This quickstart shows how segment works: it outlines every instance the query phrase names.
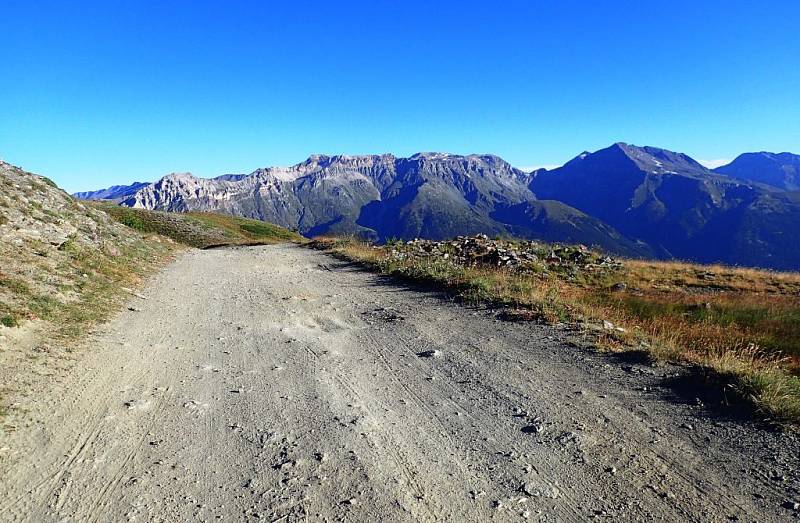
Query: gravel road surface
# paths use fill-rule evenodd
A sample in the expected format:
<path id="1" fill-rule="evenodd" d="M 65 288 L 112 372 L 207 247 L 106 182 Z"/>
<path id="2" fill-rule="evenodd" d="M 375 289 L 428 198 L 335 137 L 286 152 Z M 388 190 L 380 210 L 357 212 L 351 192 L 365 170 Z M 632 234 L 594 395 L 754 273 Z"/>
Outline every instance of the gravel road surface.
<path id="1" fill-rule="evenodd" d="M 0 479 L 0 521 L 486 521 L 584 521 L 596 517 L 632 521 L 800 521 L 800 445 L 796 434 L 718 412 L 693 387 L 685 369 L 601 354 L 576 346 L 567 329 L 501 321 L 494 312 L 457 305 L 434 292 L 408 288 L 318 252 L 286 245 L 187 252 L 151 281 L 131 305 L 90 339 L 69 376 L 32 396 L 24 406 L 32 423 L 7 437 Z"/>

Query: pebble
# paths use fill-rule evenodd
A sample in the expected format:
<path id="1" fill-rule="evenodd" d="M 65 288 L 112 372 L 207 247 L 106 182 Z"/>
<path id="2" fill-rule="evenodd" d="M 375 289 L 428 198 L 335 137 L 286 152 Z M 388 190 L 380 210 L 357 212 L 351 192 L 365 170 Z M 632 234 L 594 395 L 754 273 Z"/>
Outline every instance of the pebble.
<path id="1" fill-rule="evenodd" d="M 559 498 L 561 494 L 558 488 L 554 486 L 539 485 L 533 482 L 528 482 L 523 485 L 522 491 L 529 496 L 534 497 L 543 497 L 553 499 Z"/>
<path id="2" fill-rule="evenodd" d="M 522 428 L 521 431 L 526 434 L 537 434 L 541 432 L 542 428 L 541 424 L 531 424 L 533 425 L 528 425 Z"/>
<path id="3" fill-rule="evenodd" d="M 792 510 L 796 511 L 800 511 L 800 502 L 798 502 L 790 500 L 786 500 L 783 504 L 783 507 Z"/>

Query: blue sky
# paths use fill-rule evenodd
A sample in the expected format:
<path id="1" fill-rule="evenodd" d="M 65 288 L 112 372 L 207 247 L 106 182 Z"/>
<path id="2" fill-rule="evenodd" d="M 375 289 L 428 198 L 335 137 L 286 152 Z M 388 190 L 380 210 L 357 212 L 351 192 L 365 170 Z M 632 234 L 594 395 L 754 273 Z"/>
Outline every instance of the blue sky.
<path id="1" fill-rule="evenodd" d="M 131 1 L 63 2 L 2 0 L 3 39 L 0 48 L 0 158 L 52 178 L 68 190 L 82 190 L 137 180 L 153 180 L 170 171 L 190 171 L 202 177 L 296 163 L 313 153 L 354 154 L 388 152 L 404 155 L 423 150 L 494 153 L 521 167 L 560 164 L 584 150 L 596 150 L 616 141 L 665 147 L 705 160 L 731 158 L 744 150 L 800 151 L 800 2 L 795 0 L 753 1 L 525 2 L 374 1 L 355 2 Z"/>

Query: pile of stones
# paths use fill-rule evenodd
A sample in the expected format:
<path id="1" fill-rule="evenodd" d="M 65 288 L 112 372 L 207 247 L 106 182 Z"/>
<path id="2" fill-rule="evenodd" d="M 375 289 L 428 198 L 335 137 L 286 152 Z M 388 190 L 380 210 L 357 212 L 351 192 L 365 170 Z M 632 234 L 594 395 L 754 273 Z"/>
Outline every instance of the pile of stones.
<path id="1" fill-rule="evenodd" d="M 390 246 L 390 256 L 396 260 L 419 259 L 440 259 L 464 266 L 491 266 L 508 268 L 513 270 L 570 269 L 578 269 L 588 271 L 616 269 L 621 268 L 622 264 L 610 257 L 599 254 L 581 245 L 576 246 L 554 245 L 531 241 L 490 239 L 487 235 L 480 234 L 475 236 L 460 236 L 452 240 L 438 241 L 418 239 L 393 242 Z"/>

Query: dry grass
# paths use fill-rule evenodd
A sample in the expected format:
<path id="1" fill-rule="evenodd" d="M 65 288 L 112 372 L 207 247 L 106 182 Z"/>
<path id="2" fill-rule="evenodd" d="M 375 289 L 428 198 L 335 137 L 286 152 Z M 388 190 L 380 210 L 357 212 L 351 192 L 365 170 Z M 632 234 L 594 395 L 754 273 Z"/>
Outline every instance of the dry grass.
<path id="1" fill-rule="evenodd" d="M 800 373 L 800 275 L 794 274 L 725 267 L 666 263 L 658 264 L 626 261 L 626 271 L 622 278 L 629 288 L 624 292 L 612 293 L 602 289 L 591 289 L 584 300 L 597 305 L 604 306 L 626 323 L 636 325 L 659 338 L 673 339 L 676 344 L 689 347 L 696 351 L 711 345 L 736 346 L 742 343 L 756 345 L 772 357 L 783 357 L 787 369 L 796 374 Z"/>
<path id="2" fill-rule="evenodd" d="M 681 262 L 659 262 L 636 260 L 628 260 L 626 264 L 634 281 L 652 286 L 668 288 L 675 287 L 688 289 L 695 288 L 703 289 L 714 288 L 719 290 L 740 291 L 751 293 L 776 293 L 783 294 L 800 293 L 800 274 L 770 271 L 752 268 L 743 268 L 718 265 L 700 265 Z M 715 275 L 711 281 L 705 275 L 709 273 Z"/>
<path id="3" fill-rule="evenodd" d="M 312 245 L 342 257 L 363 263 L 381 272 L 441 286 L 468 301 L 488 301 L 512 307 L 518 316 L 541 321 L 580 323 L 598 334 L 600 345 L 612 349 L 645 348 L 656 358 L 689 362 L 711 369 L 733 384 L 741 395 L 775 418 L 800 422 L 800 274 L 671 262 L 626 261 L 620 271 L 569 279 L 553 270 L 547 274 L 523 273 L 492 267 L 463 267 L 439 258 L 408 258 L 399 260 L 389 255 L 389 249 L 364 243 L 351 238 L 318 238 Z M 598 328 L 604 320 L 623 328 L 625 332 Z M 624 283 L 623 290 L 611 291 L 611 285 Z"/>

